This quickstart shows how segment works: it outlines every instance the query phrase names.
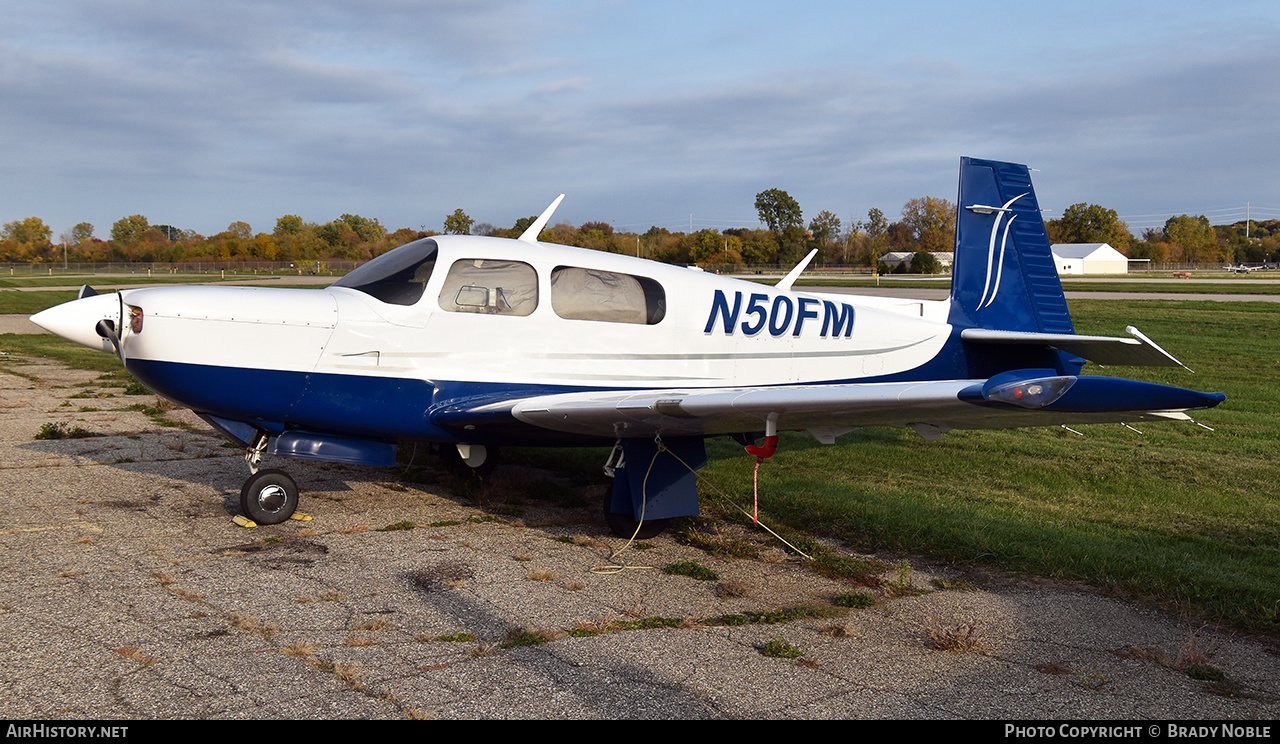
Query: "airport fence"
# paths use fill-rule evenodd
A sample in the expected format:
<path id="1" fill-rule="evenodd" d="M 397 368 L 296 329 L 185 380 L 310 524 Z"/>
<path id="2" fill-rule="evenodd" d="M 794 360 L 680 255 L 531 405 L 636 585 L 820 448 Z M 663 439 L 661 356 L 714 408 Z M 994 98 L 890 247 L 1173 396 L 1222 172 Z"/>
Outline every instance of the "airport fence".
<path id="1" fill-rule="evenodd" d="M 132 262 L 67 262 L 0 263 L 0 275 L 21 276 L 56 276 L 60 274 L 75 274 L 94 273 L 146 275 L 165 274 L 252 274 L 341 275 L 353 270 L 360 262 L 351 260 L 336 260 L 285 262 L 257 261 Z"/>
<path id="2" fill-rule="evenodd" d="M 345 274 L 363 262 L 333 258 L 332 260 L 284 262 L 260 261 L 105 262 L 20 262 L 0 263 L 0 276 L 50 276 L 92 273 L 147 275 L 166 274 L 226 274 L 309 275 L 332 276 Z M 792 269 L 792 264 L 720 264 L 701 266 L 702 270 L 711 273 L 746 275 L 784 274 Z M 1130 266 L 1129 273 L 1168 272 L 1220 272 L 1226 270 L 1227 263 L 1151 263 L 1141 266 Z M 877 269 L 861 265 L 815 264 L 806 268 L 805 275 L 875 276 Z"/>

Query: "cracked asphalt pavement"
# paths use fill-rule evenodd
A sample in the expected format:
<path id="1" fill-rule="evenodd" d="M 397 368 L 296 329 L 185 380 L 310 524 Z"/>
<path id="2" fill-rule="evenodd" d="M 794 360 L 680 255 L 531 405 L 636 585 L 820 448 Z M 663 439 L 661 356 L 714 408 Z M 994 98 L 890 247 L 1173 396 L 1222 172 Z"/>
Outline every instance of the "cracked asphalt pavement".
<path id="1" fill-rule="evenodd" d="M 451 493 L 443 471 L 363 468 L 297 461 L 266 462 L 290 470 L 303 489 L 301 509 L 314 519 L 248 530 L 232 523 L 247 465 L 212 430 L 186 411 L 165 413 L 191 428 L 168 427 L 126 405 L 155 398 L 126 396 L 91 373 L 9 358 L 0 377 L 0 654 L 0 716 L 11 719 L 330 718 L 658 718 L 1275 719 L 1280 713 L 1280 651 L 1273 642 L 1197 626 L 1137 604 L 1066 586 L 971 573 L 913 558 L 908 581 L 919 593 L 862 587 L 877 603 L 838 615 L 832 600 L 857 587 L 820 576 L 750 532 L 734 536 L 759 545 L 758 558 L 722 559 L 663 535 L 621 555 L 626 570 L 601 571 L 619 545 L 599 516 L 600 485 L 578 485 L 534 467 L 503 466 L 486 489 L 468 496 Z M 792 622 L 731 624 L 720 619 L 804 606 L 826 610 Z M 715 582 L 664 573 L 661 567 L 693 560 L 719 574 Z M 1225 682 L 1195 680 L 1183 670 L 1191 657 L 1202 658 L 1225 674 Z M 46 423 L 101 436 L 36 440 Z M 769 657 L 760 650 L 776 638 L 803 654 L 794 658 Z M 566 505 L 526 497 L 559 489 Z"/>

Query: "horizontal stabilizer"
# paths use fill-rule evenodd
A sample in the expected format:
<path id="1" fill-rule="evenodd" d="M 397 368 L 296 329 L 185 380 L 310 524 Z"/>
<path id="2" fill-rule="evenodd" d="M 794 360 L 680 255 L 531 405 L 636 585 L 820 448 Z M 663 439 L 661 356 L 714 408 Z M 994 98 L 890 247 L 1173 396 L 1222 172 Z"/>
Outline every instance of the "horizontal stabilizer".
<path id="1" fill-rule="evenodd" d="M 1049 333 L 1022 332 L 971 328 L 961 331 L 961 339 L 971 343 L 1049 347 L 1078 356 L 1103 366 L 1127 366 L 1186 367 L 1178 360 L 1130 325 L 1126 330 L 1134 338 L 1128 338 Z"/>

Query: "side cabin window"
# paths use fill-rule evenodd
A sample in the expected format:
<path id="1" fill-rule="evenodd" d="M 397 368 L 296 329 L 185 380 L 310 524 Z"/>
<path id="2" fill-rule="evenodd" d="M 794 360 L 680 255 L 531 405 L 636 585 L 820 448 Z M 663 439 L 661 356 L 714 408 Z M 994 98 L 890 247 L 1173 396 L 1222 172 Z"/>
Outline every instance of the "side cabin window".
<path id="1" fill-rule="evenodd" d="M 653 325 L 665 318 L 666 306 L 665 292 L 660 284 L 649 278 L 592 269 L 561 266 L 554 269 L 551 278 L 551 300 L 553 309 L 560 318 L 570 319 Z"/>
<path id="2" fill-rule="evenodd" d="M 439 296 L 439 305 L 444 311 L 455 312 L 523 316 L 531 314 L 538 305 L 537 274 L 531 266 L 522 262 L 485 259 L 462 259 L 453 263 L 450 267 Z"/>
<path id="3" fill-rule="evenodd" d="M 438 246 L 434 240 L 422 239 L 396 248 L 359 267 L 335 282 L 333 286 L 345 287 L 366 293 L 386 303 L 402 305 L 413 305 L 421 298 L 435 265 Z"/>

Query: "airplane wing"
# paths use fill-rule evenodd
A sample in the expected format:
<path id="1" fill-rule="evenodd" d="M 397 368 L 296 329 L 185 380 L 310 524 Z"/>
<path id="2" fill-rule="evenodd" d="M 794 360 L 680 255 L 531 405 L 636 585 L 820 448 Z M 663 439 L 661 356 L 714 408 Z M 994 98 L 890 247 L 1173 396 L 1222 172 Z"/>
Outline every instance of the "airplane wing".
<path id="1" fill-rule="evenodd" d="M 774 416 L 779 430 L 810 430 L 824 442 L 824 432 L 842 432 L 866 426 L 909 427 L 931 440 L 950 430 L 1137 421 L 1153 419 L 1188 419 L 1185 410 L 1211 407 L 1225 399 L 1223 395 L 1109 377 L 1059 376 L 1051 370 L 1025 370 L 981 380 L 968 380 L 781 386 L 700 390 L 680 389 L 629 391 L 594 391 L 537 396 L 514 401 L 480 403 L 476 406 L 451 406 L 446 418 L 505 413 L 525 423 L 561 433 L 597 437 L 700 436 L 765 430 L 765 421 Z M 436 424 L 451 423 L 432 417 Z"/>

